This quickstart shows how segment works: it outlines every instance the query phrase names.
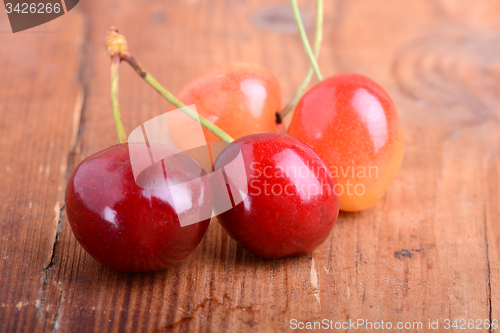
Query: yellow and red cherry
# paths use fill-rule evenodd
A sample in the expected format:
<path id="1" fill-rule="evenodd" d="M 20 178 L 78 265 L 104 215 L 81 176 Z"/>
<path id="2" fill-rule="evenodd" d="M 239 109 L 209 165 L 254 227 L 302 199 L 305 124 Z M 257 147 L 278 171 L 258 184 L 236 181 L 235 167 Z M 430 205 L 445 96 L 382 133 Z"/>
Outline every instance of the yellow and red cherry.
<path id="1" fill-rule="evenodd" d="M 304 95 L 296 106 L 288 132 L 313 147 L 323 155 L 329 163 L 332 174 L 338 178 L 337 191 L 340 197 L 340 210 L 349 211 L 360 211 L 375 206 L 383 196 L 401 164 L 404 153 L 404 145 L 403 130 L 396 107 L 387 92 L 374 81 L 362 75 L 349 73 L 332 76 L 317 84 Z"/>
<path id="2" fill-rule="evenodd" d="M 276 132 L 276 112 L 281 109 L 281 94 L 279 82 L 270 70 L 260 65 L 242 62 L 235 62 L 213 67 L 192 80 L 177 95 L 178 99 L 186 105 L 195 105 L 198 113 L 213 123 L 235 139 L 257 132 Z M 189 146 L 189 142 L 186 138 L 186 133 L 190 133 L 198 125 L 186 116 L 180 115 L 169 123 L 169 132 L 173 142 L 182 150 L 184 146 Z M 213 134 L 204 128 L 204 135 L 208 142 L 221 141 Z M 173 105 L 170 110 L 177 109 Z"/>

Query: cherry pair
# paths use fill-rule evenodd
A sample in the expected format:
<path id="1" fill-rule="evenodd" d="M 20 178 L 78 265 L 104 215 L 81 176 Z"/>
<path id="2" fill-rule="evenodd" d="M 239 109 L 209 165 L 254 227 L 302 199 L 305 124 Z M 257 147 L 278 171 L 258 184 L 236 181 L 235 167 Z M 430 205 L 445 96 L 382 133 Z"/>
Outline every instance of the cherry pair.
<path id="1" fill-rule="evenodd" d="M 347 73 L 332 76 L 317 84 L 304 95 L 297 104 L 287 133 L 310 145 L 325 158 L 329 165 L 330 172 L 338 181 L 337 192 L 340 196 L 340 209 L 346 211 L 360 211 L 373 207 L 382 198 L 400 166 L 404 151 L 404 141 L 402 127 L 396 108 L 390 97 L 382 87 L 372 80 L 359 74 Z M 198 112 L 234 138 L 239 138 L 254 133 L 276 131 L 275 113 L 281 109 L 281 95 L 278 79 L 267 69 L 258 65 L 242 63 L 234 63 L 212 68 L 189 83 L 180 92 L 178 96 L 186 105 L 195 104 Z M 175 123 L 177 127 L 170 129 L 174 140 L 181 148 L 185 131 L 196 124 L 185 117 Z M 205 128 L 205 135 L 208 141 L 216 141 L 216 137 Z"/>

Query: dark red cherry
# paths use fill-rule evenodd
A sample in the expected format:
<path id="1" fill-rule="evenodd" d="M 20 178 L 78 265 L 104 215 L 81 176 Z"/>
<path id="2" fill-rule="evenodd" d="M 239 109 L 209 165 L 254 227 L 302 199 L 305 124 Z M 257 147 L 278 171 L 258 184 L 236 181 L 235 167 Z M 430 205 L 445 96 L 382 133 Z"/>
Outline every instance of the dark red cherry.
<path id="1" fill-rule="evenodd" d="M 141 186 L 137 185 L 132 168 L 128 144 L 120 144 L 108 148 L 85 159 L 75 168 L 69 179 L 65 197 L 68 219 L 74 234 L 81 245 L 94 259 L 113 269 L 124 271 L 150 271 L 163 269 L 184 259 L 195 249 L 202 239 L 208 227 L 212 208 L 212 197 L 209 179 L 201 178 L 207 174 L 196 161 L 189 156 L 165 146 L 157 147 L 155 152 L 171 157 L 153 164 L 139 175 L 137 179 Z M 205 220 L 181 227 L 180 217 L 185 220 L 186 216 L 203 216 Z M 146 149 L 146 156 L 137 156 L 136 163 L 151 163 Z M 171 184 L 180 185 L 173 188 Z"/>
<path id="2" fill-rule="evenodd" d="M 301 255 L 312 251 L 325 241 L 331 232 L 338 215 L 339 207 L 339 199 L 335 191 L 335 179 L 330 177 L 328 164 L 312 148 L 294 137 L 280 133 L 259 133 L 246 136 L 236 140 L 226 147 L 216 159 L 213 170 L 223 169 L 234 207 L 223 212 L 215 205 L 218 220 L 232 238 L 249 251 L 258 256 L 266 258 L 285 257 Z"/>

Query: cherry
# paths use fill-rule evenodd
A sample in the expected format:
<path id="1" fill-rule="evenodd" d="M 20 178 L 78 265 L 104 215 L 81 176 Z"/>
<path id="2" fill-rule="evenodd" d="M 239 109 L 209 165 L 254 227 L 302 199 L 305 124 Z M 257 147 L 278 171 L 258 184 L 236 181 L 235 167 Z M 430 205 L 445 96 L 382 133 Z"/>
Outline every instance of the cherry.
<path id="1" fill-rule="evenodd" d="M 338 216 L 339 206 L 339 199 L 335 191 L 335 180 L 330 176 L 328 164 L 309 146 L 289 135 L 280 133 L 258 133 L 235 140 L 222 151 L 214 163 L 214 170 L 224 169 L 227 181 L 227 188 L 231 194 L 235 207 L 221 213 L 216 217 L 231 237 L 247 250 L 258 256 L 267 258 L 297 256 L 311 252 L 326 240 L 330 233 Z M 242 166 L 240 172 L 228 172 L 226 167 L 231 164 L 231 169 L 236 170 L 234 162 L 240 153 L 243 159 L 244 171 Z M 215 204 L 215 212 L 219 213 Z"/>
<path id="2" fill-rule="evenodd" d="M 198 114 L 206 118 L 234 138 L 238 138 L 250 134 L 258 132 L 277 132 L 275 119 L 276 113 L 281 107 L 281 94 L 278 80 L 269 69 L 259 65 L 250 63 L 238 62 L 225 64 L 211 68 L 188 83 L 177 95 L 178 99 L 186 105 L 196 105 Z M 186 133 L 191 132 L 196 125 L 189 117 L 181 115 L 172 121 L 173 126 L 169 126 L 169 132 L 175 145 L 182 149 L 186 143 Z M 207 142 L 221 141 L 208 130 L 203 129 Z M 171 110 L 177 109 L 177 106 L 171 106 Z"/>
<path id="3" fill-rule="evenodd" d="M 333 175 L 338 177 L 340 201 L 340 209 L 347 211 L 360 211 L 374 206 L 383 196 L 401 164 L 404 152 L 404 142 L 402 126 L 395 105 L 384 89 L 371 79 L 357 74 L 340 74 L 331 77 L 317 84 L 304 95 L 297 105 L 289 128 L 288 133 L 311 145 L 324 156 L 329 163 Z"/>
<path id="4" fill-rule="evenodd" d="M 163 269 L 180 261 L 189 255 L 201 241 L 209 225 L 212 208 L 212 197 L 209 180 L 202 178 L 206 173 L 196 161 L 187 155 L 165 146 L 157 146 L 150 148 L 168 158 L 149 167 L 135 179 L 133 172 L 129 151 L 131 143 L 112 146 L 85 159 L 75 168 L 69 179 L 65 196 L 67 216 L 73 232 L 82 247 L 96 260 L 113 269 L 124 271 L 150 271 Z M 201 216 L 205 219 L 198 223 L 182 226 L 179 219 Z M 172 194 L 172 187 L 165 185 L 167 180 L 169 184 L 190 184 Z M 147 149 L 144 156 L 134 156 L 140 161 L 150 161 Z M 186 182 L 199 178 L 196 186 Z"/>

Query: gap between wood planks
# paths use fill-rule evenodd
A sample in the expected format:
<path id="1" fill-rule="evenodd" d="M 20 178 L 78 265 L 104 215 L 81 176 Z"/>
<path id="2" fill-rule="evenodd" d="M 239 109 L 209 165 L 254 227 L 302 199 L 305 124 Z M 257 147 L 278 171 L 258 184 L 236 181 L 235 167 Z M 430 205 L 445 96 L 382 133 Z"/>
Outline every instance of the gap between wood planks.
<path id="1" fill-rule="evenodd" d="M 85 126 L 86 100 L 88 88 L 88 76 L 87 71 L 89 67 L 90 58 L 88 45 L 90 40 L 90 31 L 87 11 L 81 10 L 78 11 L 83 18 L 83 26 L 78 53 L 80 57 L 77 73 L 78 90 L 79 90 L 73 111 L 73 127 L 71 137 L 70 149 L 67 156 L 64 175 L 62 181 L 63 185 L 61 188 L 60 198 L 56 203 L 54 207 L 56 218 L 57 228 L 53 243 L 51 256 L 49 262 L 44 269 L 44 274 L 41 289 L 41 296 L 38 309 L 39 321 L 41 324 L 47 288 L 50 278 L 50 272 L 57 264 L 57 252 L 63 225 L 65 218 L 65 211 L 64 196 L 67 182 L 72 171 L 76 164 L 76 157 L 79 152 Z M 54 319 L 54 331 L 58 332 L 58 318 L 61 308 L 61 302 L 63 295 L 63 288 L 60 286 L 60 293 L 57 305 L 57 308 Z"/>
<path id="2" fill-rule="evenodd" d="M 491 293 L 490 268 L 489 255 L 489 247 L 487 237 L 488 237 L 487 218 L 487 209 L 485 200 L 483 198 L 483 210 L 484 222 L 485 242 L 485 246 L 487 269 L 487 281 L 488 291 L 487 289 L 488 295 L 488 305 L 489 321 L 491 324 L 492 320 L 492 314 Z M 492 332 L 491 325 L 488 331 L 491 333 Z"/>

